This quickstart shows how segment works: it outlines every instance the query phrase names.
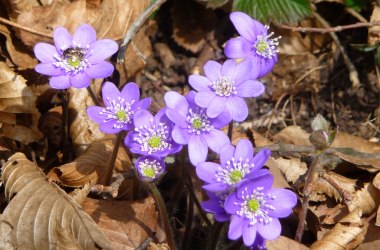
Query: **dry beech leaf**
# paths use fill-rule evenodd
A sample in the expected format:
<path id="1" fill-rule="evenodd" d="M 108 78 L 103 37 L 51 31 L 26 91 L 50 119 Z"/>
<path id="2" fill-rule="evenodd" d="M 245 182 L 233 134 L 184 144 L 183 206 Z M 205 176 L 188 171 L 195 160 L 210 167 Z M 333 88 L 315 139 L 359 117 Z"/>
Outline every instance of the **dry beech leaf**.
<path id="1" fill-rule="evenodd" d="M 41 170 L 30 161 L 21 153 L 16 153 L 3 165 L 2 180 L 5 185 L 5 195 L 10 201 L 5 209 L 0 222 L 0 231 L 8 231 L 8 234 L 0 234 L 0 245 L 7 243 L 11 243 L 17 249 L 98 249 L 97 247 L 108 249 L 112 249 L 111 245 L 107 239 L 88 214 L 86 214 L 78 204 L 68 195 L 56 185 L 48 182 L 46 177 Z"/>
<path id="2" fill-rule="evenodd" d="M 357 248 L 364 239 L 366 233 L 368 228 L 368 223 L 362 222 L 361 218 L 361 213 L 360 209 L 356 209 L 349 214 L 345 217 L 330 230 L 319 240 L 312 244 L 310 248 L 312 250 L 346 250 L 353 249 Z"/>
<path id="3" fill-rule="evenodd" d="M 157 231 L 156 227 L 158 226 L 158 216 L 155 207 L 155 203 L 153 197 L 149 197 L 145 199 L 136 201 L 116 200 L 111 201 L 103 200 L 97 200 L 86 198 L 82 205 L 84 210 L 96 221 L 98 226 L 112 243 L 113 246 L 117 249 L 134 249 L 142 243 L 148 237 L 153 237 L 153 232 Z"/>
<path id="4" fill-rule="evenodd" d="M 148 246 L 147 250 L 170 250 L 170 249 L 167 243 L 155 244 L 154 242 L 150 242 L 149 246 Z"/>
<path id="5" fill-rule="evenodd" d="M 87 108 L 95 105 L 88 92 L 87 89 L 83 89 L 69 88 L 69 102 L 70 118 L 71 122 L 70 131 L 71 137 L 74 145 L 75 153 L 78 157 L 80 155 L 88 148 L 89 144 L 98 139 L 103 138 L 105 134 L 99 130 L 99 125 L 89 118 L 86 112 Z M 95 84 L 92 84 L 95 93 L 99 92 L 101 85 L 98 81 L 95 81 Z"/>
<path id="6" fill-rule="evenodd" d="M 207 37 L 211 34 L 217 21 L 215 14 L 211 9 L 205 9 L 205 7 L 193 1 L 186 0 L 184 1 L 174 1 L 172 11 L 171 11 L 173 22 L 173 34 L 172 36 L 176 43 L 186 49 L 194 53 L 199 52 L 203 47 L 206 42 Z"/>
<path id="7" fill-rule="evenodd" d="M 19 47 L 12 38 L 12 31 L 6 26 L 2 24 L 0 24 L 0 34 L 4 35 L 6 40 L 6 43 L 5 43 L 7 51 L 9 54 L 11 61 L 19 67 L 19 69 L 25 69 L 33 67 L 37 62 L 37 59 L 31 56 L 30 53 L 22 52 Z"/>
<path id="8" fill-rule="evenodd" d="M 59 148 L 61 144 L 62 128 L 62 106 L 58 106 L 51 109 L 41 117 L 39 127 L 41 131 L 48 140 L 49 142 L 49 146 L 52 146 L 56 148 Z"/>
<path id="9" fill-rule="evenodd" d="M 296 241 L 286 237 L 282 236 L 281 236 L 275 240 L 266 242 L 267 250 L 305 250 L 309 249 L 309 248 L 302 244 Z"/>
<path id="10" fill-rule="evenodd" d="M 279 141 L 290 144 L 301 145 L 307 145 L 311 146 L 311 142 L 310 144 L 309 139 L 310 134 L 298 126 L 288 126 L 279 132 L 275 135 L 274 136 L 274 141 Z"/>
<path id="11" fill-rule="evenodd" d="M 305 174 L 307 170 L 307 168 L 306 163 L 302 162 L 299 158 L 291 158 L 287 159 L 283 158 L 273 159 L 275 158 L 271 157 L 266 164 L 267 165 L 275 167 L 279 169 L 284 175 L 287 181 L 293 183 L 297 181 L 299 177 Z"/>
<path id="12" fill-rule="evenodd" d="M 0 111 L 5 113 L 14 114 L 19 114 L 21 113 L 30 114 L 31 121 L 25 122 L 29 125 L 28 127 L 16 124 L 12 124 L 2 123 L 0 130 L 1 135 L 21 142 L 27 144 L 41 139 L 42 135 L 37 128 L 38 120 L 40 115 L 35 105 L 36 97 L 26 85 L 26 80 L 21 76 L 12 71 L 4 62 L 0 62 L 0 93 L 2 93 L 0 100 Z"/>
<path id="13" fill-rule="evenodd" d="M 373 45 L 380 42 L 380 27 L 378 26 L 372 26 L 374 27 L 370 27 L 368 31 L 368 43 L 371 45 Z M 380 20 L 380 8 L 378 5 L 374 5 L 373 8 L 372 14 L 370 20 L 370 22 L 374 22 L 375 21 Z"/>
<path id="14" fill-rule="evenodd" d="M 16 18 L 19 14 L 30 10 L 31 8 L 40 6 L 41 4 L 43 5 L 47 5 L 53 1 L 51 0 L 6 0 L 8 7 L 9 5 L 9 10 L 10 16 L 12 19 Z M 63 0 L 59 0 L 61 1 Z"/>
<path id="15" fill-rule="evenodd" d="M 87 183 L 92 183 L 105 184 L 104 175 L 107 170 L 109 160 L 111 157 L 114 146 L 115 136 L 113 135 L 109 135 L 100 140 L 94 141 L 86 151 L 72 162 L 54 168 L 48 173 L 49 178 L 56 180 L 58 178 L 62 185 L 70 187 L 79 187 L 83 186 Z M 129 157 L 121 147 L 119 149 L 115 165 L 115 171 L 124 171 L 130 169 L 132 164 Z"/>

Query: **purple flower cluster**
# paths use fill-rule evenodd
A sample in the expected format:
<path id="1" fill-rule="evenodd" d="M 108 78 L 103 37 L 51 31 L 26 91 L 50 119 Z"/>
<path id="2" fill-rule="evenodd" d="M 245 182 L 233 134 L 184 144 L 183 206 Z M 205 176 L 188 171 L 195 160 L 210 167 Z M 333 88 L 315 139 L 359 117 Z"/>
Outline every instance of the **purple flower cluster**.
<path id="1" fill-rule="evenodd" d="M 270 155 L 270 151 L 266 149 L 261 150 L 257 155 L 253 156 L 253 148 L 251 143 L 246 139 L 241 139 L 235 147 L 227 144 L 222 147 L 220 157 L 220 164 L 212 162 L 204 162 L 197 165 L 196 170 L 198 177 L 207 183 L 203 186 L 210 199 L 202 203 L 202 208 L 206 211 L 215 214 L 215 220 L 222 222 L 230 220 L 230 224 L 228 233 L 228 237 L 233 240 L 243 237 L 243 241 L 246 246 L 252 246 L 264 248 L 265 240 L 272 240 L 277 238 L 281 232 L 281 225 L 278 219 L 289 216 L 297 202 L 297 196 L 292 192 L 285 189 L 281 189 L 271 188 L 274 179 L 270 172 L 262 168 Z"/>

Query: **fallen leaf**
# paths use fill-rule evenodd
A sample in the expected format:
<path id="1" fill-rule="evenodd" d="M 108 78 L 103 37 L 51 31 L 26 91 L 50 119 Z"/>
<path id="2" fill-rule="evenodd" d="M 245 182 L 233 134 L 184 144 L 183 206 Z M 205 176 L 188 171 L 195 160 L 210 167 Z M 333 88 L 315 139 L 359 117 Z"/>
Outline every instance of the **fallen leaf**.
<path id="1" fill-rule="evenodd" d="M 42 135 L 37 126 L 40 114 L 35 105 L 36 97 L 26 85 L 26 80 L 21 76 L 17 74 L 3 62 L 0 62 L 0 93 L 2 93 L 0 100 L 0 111 L 3 115 L 3 119 L 5 119 L 5 113 L 8 113 L 7 118 L 9 123 L 2 123 L 0 130 L 1 135 L 21 142 L 27 144 L 41 139 Z M 22 114 L 22 113 L 30 115 L 30 121 L 25 122 L 28 126 L 16 124 L 13 118 L 15 114 Z M 3 120 L 2 122 L 7 122 Z"/>
<path id="2" fill-rule="evenodd" d="M 3 167 L 2 174 L 2 180 L 5 185 L 5 195 L 10 201 L 5 209 L 0 221 L 0 231 L 6 231 L 9 233 L 0 235 L 0 246 L 10 242 L 17 249 L 30 249 L 31 244 L 36 249 L 68 249 L 73 246 L 76 249 L 98 249 L 97 247 L 112 249 L 111 244 L 96 225 L 89 215 L 85 213 L 79 205 L 68 195 L 56 185 L 48 182 L 46 177 L 41 170 L 26 158 L 24 154 L 20 153 L 16 153 L 7 161 Z"/>
<path id="3" fill-rule="evenodd" d="M 113 246 L 117 249 L 134 249 L 140 245 L 148 237 L 152 237 L 158 225 L 158 215 L 155 209 L 155 203 L 153 198 L 150 196 L 142 200 L 133 201 L 117 200 L 97 200 L 86 198 L 82 205 L 84 210 L 96 221 L 98 226 L 112 243 Z"/>
<path id="4" fill-rule="evenodd" d="M 276 239 L 271 241 L 266 241 L 267 250 L 305 250 L 309 249 L 309 248 L 302 244 L 296 241 L 286 237 L 282 236 L 281 236 Z"/>
<path id="5" fill-rule="evenodd" d="M 105 185 L 104 176 L 107 170 L 114 146 L 115 136 L 113 135 L 109 135 L 104 138 L 93 142 L 87 150 L 72 162 L 54 168 L 49 172 L 48 176 L 56 181 L 57 177 L 62 185 L 70 187 L 81 187 L 88 183 Z M 130 159 L 123 149 L 120 146 L 114 168 L 115 171 L 124 171 L 129 169 L 132 165 Z"/>

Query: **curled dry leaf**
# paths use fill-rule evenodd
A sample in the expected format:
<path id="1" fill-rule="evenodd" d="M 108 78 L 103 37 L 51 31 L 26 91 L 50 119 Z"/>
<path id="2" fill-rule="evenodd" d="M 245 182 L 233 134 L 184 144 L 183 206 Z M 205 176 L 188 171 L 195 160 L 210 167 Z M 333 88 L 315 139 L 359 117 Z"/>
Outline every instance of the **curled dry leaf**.
<path id="1" fill-rule="evenodd" d="M 194 53 L 198 52 L 202 49 L 205 44 L 208 37 L 212 36 L 212 32 L 217 21 L 215 14 L 212 10 L 208 9 L 201 5 L 194 2 L 194 1 L 185 0 L 183 1 L 174 1 L 172 11 L 171 11 L 173 22 L 173 34 L 172 36 L 176 43 L 186 49 Z"/>
<path id="2" fill-rule="evenodd" d="M 40 115 L 35 105 L 36 97 L 26 85 L 26 80 L 21 76 L 12 71 L 4 62 L 0 62 L 0 93 L 2 93 L 0 99 L 0 111 L 2 111 L 2 124 L 0 130 L 1 135 L 21 142 L 27 144 L 42 139 L 42 134 L 38 131 L 37 125 Z M 30 120 L 23 123 L 31 125 L 27 127 L 22 125 L 12 123 L 10 124 L 4 122 L 5 117 L 4 113 L 8 113 L 8 121 L 13 120 L 16 113 L 17 114 L 30 114 Z"/>
<path id="3" fill-rule="evenodd" d="M 98 226 L 112 243 L 113 246 L 117 249 L 134 249 L 142 243 L 148 237 L 153 237 L 153 233 L 157 231 L 158 221 L 158 216 L 155 207 L 155 203 L 153 198 L 150 196 L 142 200 L 138 200 L 133 202 L 122 200 L 115 200 L 111 201 L 107 200 L 97 200 L 86 198 L 82 205 L 84 210 L 96 221 Z"/>
<path id="4" fill-rule="evenodd" d="M 296 241 L 286 237 L 282 236 L 280 236 L 280 237 L 272 241 L 268 241 L 266 242 L 267 250 L 308 250 L 309 248 L 302 244 Z"/>
<path id="5" fill-rule="evenodd" d="M 62 185 L 70 187 L 79 187 L 83 186 L 87 183 L 100 184 L 104 185 L 104 176 L 107 170 L 109 160 L 111 157 L 114 146 L 115 136 L 113 135 L 109 135 L 100 140 L 94 141 L 86 151 L 72 162 L 54 168 L 48 173 L 49 178 L 56 180 L 58 179 Z M 124 171 L 130 169 L 132 164 L 129 157 L 121 147 L 119 149 L 115 165 L 115 171 Z"/>
<path id="6" fill-rule="evenodd" d="M 0 221 L 0 231 L 8 233 L 6 234 L 0 234 L 0 246 L 10 242 L 15 249 L 98 249 L 98 247 L 108 249 L 113 249 L 108 240 L 94 222 L 70 196 L 53 183 L 49 183 L 43 172 L 30 161 L 21 153 L 16 153 L 7 161 L 3 167 L 2 174 L 2 180 L 5 185 L 5 195 L 10 201 L 5 209 Z"/>
<path id="7" fill-rule="evenodd" d="M 366 233 L 368 228 L 368 223 L 360 219 L 361 215 L 360 209 L 358 208 L 353 211 L 345 217 L 330 230 L 319 240 L 312 244 L 310 248 L 312 250 L 321 250 L 319 249 L 328 250 L 346 250 L 353 249 L 357 248 L 364 239 Z"/>

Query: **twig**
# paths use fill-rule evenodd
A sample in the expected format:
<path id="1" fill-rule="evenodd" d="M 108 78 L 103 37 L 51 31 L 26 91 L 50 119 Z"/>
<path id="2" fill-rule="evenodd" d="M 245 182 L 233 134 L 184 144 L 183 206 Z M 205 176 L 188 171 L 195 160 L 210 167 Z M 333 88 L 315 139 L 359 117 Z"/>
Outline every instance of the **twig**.
<path id="1" fill-rule="evenodd" d="M 336 44 L 342 55 L 344 61 L 349 71 L 349 77 L 352 83 L 353 90 L 357 90 L 361 85 L 359 80 L 358 73 L 354 65 L 351 61 L 347 54 L 338 37 L 335 33 L 330 31 L 329 33 L 332 38 Z M 322 25 L 328 28 L 330 27 L 329 23 L 321 16 L 317 13 L 314 13 L 314 15 Z M 378 21 L 378 25 L 380 25 L 380 21 Z"/>
<path id="2" fill-rule="evenodd" d="M 119 173 L 118 173 L 112 176 L 115 178 L 115 181 L 110 184 L 109 186 L 105 186 L 100 184 L 97 184 L 91 187 L 91 192 L 93 192 L 101 196 L 105 199 L 109 197 L 114 198 L 118 196 L 118 193 L 120 186 L 124 180 L 133 177 L 133 171 L 130 171 L 123 174 Z"/>
<path id="3" fill-rule="evenodd" d="M 33 34 L 49 38 L 53 39 L 53 35 L 37 31 L 37 30 L 30 28 L 24 26 L 17 23 L 4 18 L 0 17 L 0 23 L 3 23 L 19 29 L 23 30 L 32 34 Z"/>
<path id="4" fill-rule="evenodd" d="M 152 13 L 162 5 L 167 0 L 156 0 L 156 1 L 152 3 L 149 7 L 145 9 L 143 13 L 133 22 L 131 26 L 126 33 L 122 43 L 121 43 L 117 57 L 117 62 L 119 63 L 123 63 L 124 61 L 126 49 L 129 43 L 137 32 Z"/>
<path id="5" fill-rule="evenodd" d="M 348 205 L 348 203 L 352 201 L 352 194 L 348 191 L 344 189 L 327 174 L 328 173 L 323 172 L 318 175 L 332 186 L 334 187 L 334 188 L 339 194 L 342 198 L 344 203 L 347 205 Z"/>
<path id="6" fill-rule="evenodd" d="M 316 156 L 311 165 L 308 171 L 307 175 L 303 194 L 303 198 L 301 211 L 299 217 L 299 221 L 297 229 L 296 234 L 295 240 L 299 242 L 301 241 L 303 232 L 304 230 L 304 226 L 306 218 L 308 206 L 309 198 L 311 193 L 313 189 L 312 184 L 315 178 L 314 174 L 319 164 L 319 160 L 323 153 L 321 153 Z"/>
<path id="7" fill-rule="evenodd" d="M 362 22 L 354 24 L 340 26 L 332 27 L 321 28 L 307 27 L 297 27 L 285 25 L 284 24 L 280 25 L 280 28 L 286 29 L 290 30 L 294 32 L 310 33 L 312 32 L 319 33 L 338 32 L 348 29 L 353 29 L 363 27 L 367 27 L 380 26 L 380 20 L 376 20 L 378 21 L 368 22 Z"/>
<path id="8" fill-rule="evenodd" d="M 172 231 L 165 203 L 162 198 L 161 194 L 158 189 L 156 185 L 153 183 L 148 183 L 148 186 L 150 190 L 151 191 L 157 205 L 159 212 L 161 216 L 160 217 L 162 220 L 168 244 L 170 249 L 177 249 L 176 246 L 175 242 L 173 238 Z"/>

